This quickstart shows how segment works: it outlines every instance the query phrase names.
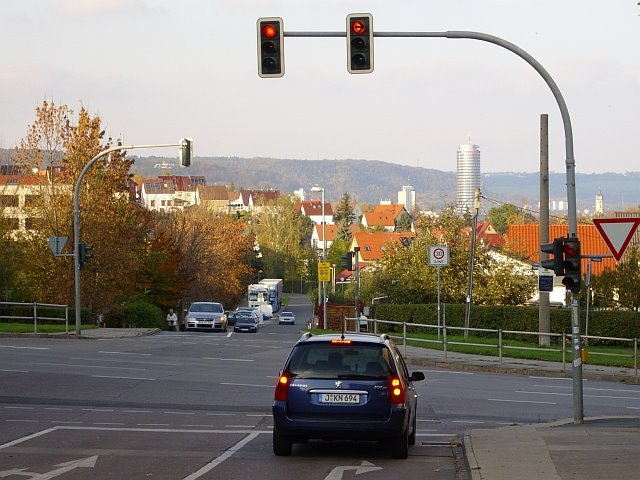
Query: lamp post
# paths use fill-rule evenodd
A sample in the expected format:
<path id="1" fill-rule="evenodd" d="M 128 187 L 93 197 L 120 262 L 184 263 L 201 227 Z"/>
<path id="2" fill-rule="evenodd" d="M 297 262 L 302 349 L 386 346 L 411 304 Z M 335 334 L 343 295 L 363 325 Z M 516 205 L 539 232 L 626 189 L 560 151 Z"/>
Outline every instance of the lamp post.
<path id="1" fill-rule="evenodd" d="M 321 192 L 321 199 L 322 221 L 322 235 L 323 239 L 322 246 L 322 254 L 323 262 L 326 262 L 326 243 L 325 226 L 326 222 L 325 213 L 325 188 L 317 185 L 313 187 L 312 186 L 311 191 L 316 192 Z M 328 327 L 327 322 L 326 295 L 326 285 L 324 281 L 322 283 L 322 293 L 323 315 L 323 328 L 326 330 Z"/>
<path id="2" fill-rule="evenodd" d="M 183 142 L 171 144 L 139 145 L 131 145 L 127 146 L 121 145 L 106 149 L 100 152 L 91 159 L 84 167 L 79 175 L 75 185 L 73 201 L 73 216 L 74 246 L 73 254 L 74 260 L 75 313 L 75 317 L 76 335 L 81 335 L 81 299 L 80 276 L 80 208 L 79 200 L 80 190 L 84 176 L 97 160 L 115 151 L 127 150 L 141 148 L 183 147 Z"/>

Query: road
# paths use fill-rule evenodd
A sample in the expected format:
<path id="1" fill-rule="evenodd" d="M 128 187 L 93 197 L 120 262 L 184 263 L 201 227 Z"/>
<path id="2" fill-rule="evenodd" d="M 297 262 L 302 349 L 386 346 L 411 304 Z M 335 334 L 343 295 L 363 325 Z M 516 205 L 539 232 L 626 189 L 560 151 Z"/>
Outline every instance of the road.
<path id="1" fill-rule="evenodd" d="M 465 428 L 553 420 L 572 416 L 571 382 L 567 380 L 431 370 L 425 371 L 428 381 L 415 383 L 420 396 L 417 442 L 406 461 L 392 460 L 378 444 L 316 443 L 296 446 L 292 458 L 275 457 L 271 451 L 271 403 L 276 375 L 309 315 L 307 298 L 294 296 L 288 309 L 295 312 L 298 325 L 292 326 L 268 322 L 257 334 L 181 333 L 164 332 L 154 336 L 109 340 L 85 340 L 38 338 L 0 338 L 0 478 L 88 478 L 87 469 L 91 469 L 91 478 L 126 478 L 187 479 L 240 478 L 283 479 L 338 480 L 358 477 L 364 480 L 403 476 L 408 479 L 432 478 L 465 479 L 461 445 Z M 640 408 L 640 387 L 585 381 L 585 412 L 589 415 L 621 415 Z"/>

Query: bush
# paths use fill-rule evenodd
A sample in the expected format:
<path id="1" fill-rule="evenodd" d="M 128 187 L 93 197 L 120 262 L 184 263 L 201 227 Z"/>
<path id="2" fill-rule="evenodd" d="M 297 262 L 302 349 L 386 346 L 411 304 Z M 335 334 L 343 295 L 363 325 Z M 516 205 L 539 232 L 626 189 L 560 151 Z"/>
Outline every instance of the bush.
<path id="1" fill-rule="evenodd" d="M 158 307 L 142 300 L 134 300 L 113 309 L 105 315 L 105 327 L 119 328 L 122 327 L 153 328 L 158 328 L 162 329 L 165 325 L 165 320 L 162 310 Z"/>

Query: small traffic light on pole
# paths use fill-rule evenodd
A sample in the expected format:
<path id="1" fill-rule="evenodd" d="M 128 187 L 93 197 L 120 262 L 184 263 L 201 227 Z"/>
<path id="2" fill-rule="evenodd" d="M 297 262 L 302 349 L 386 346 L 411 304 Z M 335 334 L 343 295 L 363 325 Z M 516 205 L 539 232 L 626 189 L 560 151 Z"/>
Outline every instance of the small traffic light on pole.
<path id="1" fill-rule="evenodd" d="M 258 19 L 257 23 L 258 43 L 258 73 L 261 78 L 275 78 L 284 76 L 284 41 L 283 20 L 278 17 L 264 17 Z"/>
<path id="2" fill-rule="evenodd" d="M 572 293 L 577 294 L 580 292 L 581 284 L 581 262 L 580 243 L 577 237 L 573 237 L 565 239 L 562 250 L 563 252 L 563 262 L 564 278 L 562 282 Z"/>
<path id="3" fill-rule="evenodd" d="M 78 244 L 79 252 L 78 250 L 79 258 L 79 265 L 82 270 L 86 261 L 92 257 L 92 252 L 93 246 L 89 244 L 81 243 Z"/>
<path id="4" fill-rule="evenodd" d="M 344 271 L 345 270 L 353 271 L 353 252 L 349 251 L 341 256 L 341 267 Z"/>
<path id="5" fill-rule="evenodd" d="M 373 22 L 371 14 L 348 14 L 347 19 L 347 67 L 349 73 L 371 73 L 373 70 Z"/>
<path id="6" fill-rule="evenodd" d="M 193 150 L 193 140 L 188 138 L 182 138 L 180 141 L 180 167 L 190 167 L 192 158 Z"/>
<path id="7" fill-rule="evenodd" d="M 541 263 L 542 268 L 554 271 L 555 275 L 560 276 L 564 276 L 563 261 L 563 247 L 566 239 L 562 237 L 554 239 L 553 243 L 541 244 L 541 251 L 550 255 L 554 257 L 547 260 L 542 260 Z"/>

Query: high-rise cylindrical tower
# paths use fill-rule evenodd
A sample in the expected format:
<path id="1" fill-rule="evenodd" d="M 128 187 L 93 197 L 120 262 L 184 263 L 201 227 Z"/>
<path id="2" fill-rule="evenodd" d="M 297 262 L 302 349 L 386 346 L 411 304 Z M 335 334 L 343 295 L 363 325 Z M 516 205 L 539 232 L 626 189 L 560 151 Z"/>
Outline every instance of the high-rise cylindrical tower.
<path id="1" fill-rule="evenodd" d="M 481 187 L 480 158 L 480 151 L 478 145 L 472 144 L 469 138 L 468 142 L 459 146 L 457 152 L 457 188 L 456 207 L 460 213 L 473 212 L 474 206 L 474 197 L 476 189 Z"/>

